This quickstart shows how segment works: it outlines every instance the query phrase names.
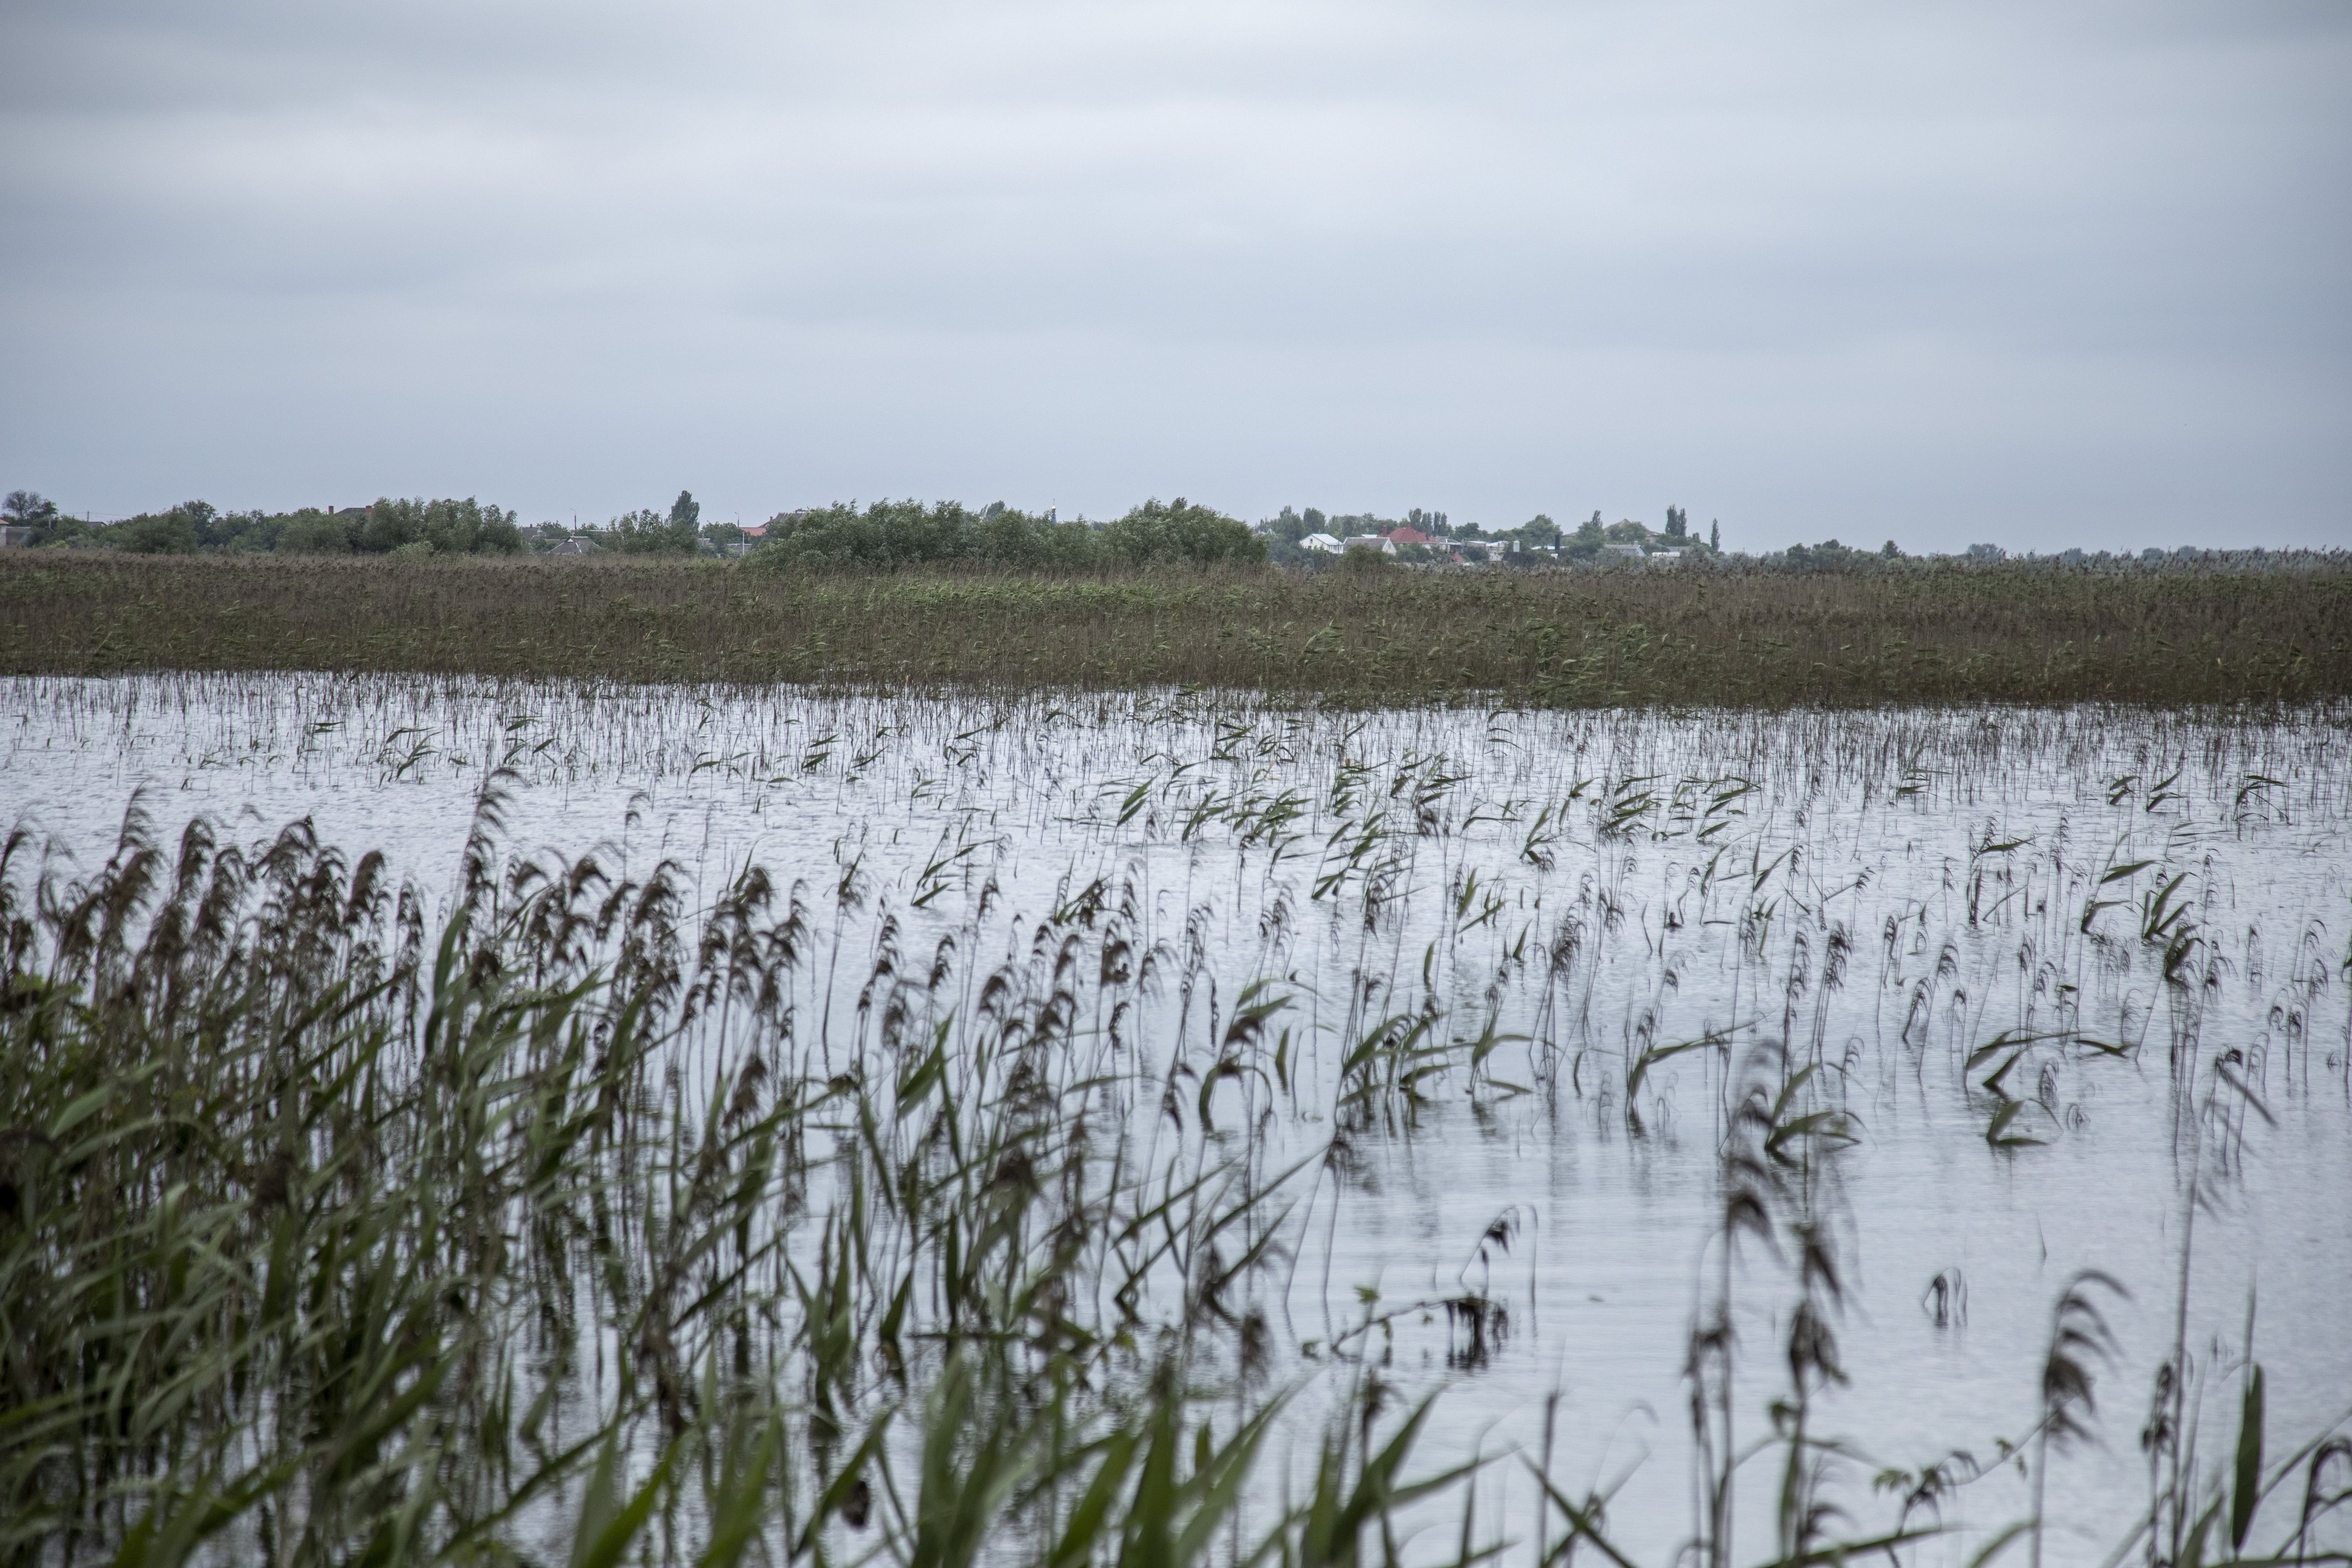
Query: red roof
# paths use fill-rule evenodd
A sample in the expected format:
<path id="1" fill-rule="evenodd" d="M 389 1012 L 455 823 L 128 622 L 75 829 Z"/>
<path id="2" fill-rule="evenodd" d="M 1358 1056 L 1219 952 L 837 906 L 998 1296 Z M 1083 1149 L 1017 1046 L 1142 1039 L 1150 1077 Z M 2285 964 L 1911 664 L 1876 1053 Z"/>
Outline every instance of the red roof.
<path id="1" fill-rule="evenodd" d="M 1409 526 L 1395 529 L 1386 536 L 1391 542 L 1401 546 L 1407 544 L 1428 544 L 1434 542 L 1432 536 Z"/>

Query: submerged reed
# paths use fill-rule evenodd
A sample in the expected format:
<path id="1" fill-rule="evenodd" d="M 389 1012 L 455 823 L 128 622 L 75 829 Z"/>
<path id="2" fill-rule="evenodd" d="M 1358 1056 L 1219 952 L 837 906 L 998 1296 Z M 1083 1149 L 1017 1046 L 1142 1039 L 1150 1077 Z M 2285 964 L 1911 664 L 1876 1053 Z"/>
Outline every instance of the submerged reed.
<path id="1" fill-rule="evenodd" d="M 2296 947 L 2275 1051 L 2210 1041 L 2205 1009 L 2261 948 L 2227 930 L 2210 872 L 2182 883 L 2168 827 L 2106 846 L 1974 829 L 1936 905 L 1863 921 L 1859 878 L 1806 823 L 1823 749 L 1796 743 L 1792 842 L 1758 829 L 1790 779 L 1760 749 L 1737 773 L 1626 767 L 1535 778 L 1438 750 L 1366 753 L 1360 731 L 1210 706 L 1147 721 L 1166 752 L 1143 776 L 1066 781 L 1050 796 L 1181 856 L 1214 837 L 1278 886 L 1257 914 L 1254 977 L 1236 986 L 1213 956 L 1231 933 L 1205 894 L 1164 922 L 1137 878 L 1071 858 L 1047 908 L 1011 920 L 987 814 L 971 811 L 887 879 L 856 841 L 814 865 L 745 868 L 696 891 L 695 867 L 514 849 L 519 770 L 565 765 L 511 718 L 477 736 L 425 713 L 362 747 L 395 778 L 460 745 L 484 781 L 451 886 L 436 895 L 297 825 L 247 846 L 201 816 L 166 840 L 142 801 L 100 866 L 76 876 L 20 831 L 0 852 L 0 1551 L 9 1561 L 1150 1563 L 1669 1562 L 1621 1543 L 1659 1533 L 1609 1480 L 1572 1481 L 1549 1457 L 1435 1451 L 1433 1406 L 1397 1351 L 1429 1323 L 1453 1378 L 1480 1377 L 1543 1315 L 1507 1281 L 1545 1223 L 1517 1201 L 1464 1237 L 1441 1291 L 1333 1306 L 1328 1237 L 1443 1100 L 1714 1152 L 1686 1363 L 1690 1561 L 1811 1564 L 1862 1552 L 1927 1563 L 1969 1489 L 2021 1462 L 2040 1492 L 2100 1411 L 2110 1292 L 2086 1278 L 2058 1291 L 2038 1360 L 2018 1355 L 2011 1425 L 1856 1490 L 1833 1423 L 1857 1267 L 1844 1170 L 1874 1114 L 1869 1075 L 1952 1082 L 1970 1158 L 2013 1163 L 2063 1137 L 2103 1073 L 2171 1084 L 2191 1217 L 2221 1198 L 2267 1114 L 2264 1085 L 2326 1080 L 2344 1065 L 2307 1016 L 2333 966 Z M 2218 1360 L 2190 1342 L 2183 1235 L 2181 1323 L 2151 1402 L 2145 1522 L 2117 1550 L 2163 1563 L 2340 1562 L 2352 1450 L 2334 1431 L 2273 1435 L 2252 1338 Z M 2253 784 L 2220 743 L 2197 778 L 2170 763 L 2110 785 L 2124 826 L 2160 822 L 2182 792 L 2250 814 L 2336 810 L 2321 784 Z M 885 740 L 845 721 L 740 762 L 801 788 L 851 770 L 890 776 Z M 1028 715 L 913 714 L 950 768 L 1020 768 Z M 1686 1040 L 1663 1032 L 1664 999 L 1710 926 L 1724 930 L 1731 1009 Z M 1855 739 L 1893 810 L 1959 784 L 1900 725 Z M 1887 1037 L 1871 1048 L 1831 1025 L 1848 988 L 1876 990 Z M 1297 977 L 1294 926 L 1314 920 L 1356 956 Z M 1651 975 L 1622 1029 L 1597 1013 L 1617 964 Z M 1970 1550 L 2053 1538 L 2040 1500 L 2011 1533 L 1978 1528 Z M 2198 1412 L 2227 1402 L 2231 1437 L 2197 1450 Z M 724 767 L 739 755 L 707 712 L 688 728 Z M 1664 898 L 1633 880 L 1643 852 L 1674 862 Z M 1957 1272 L 1933 1286 L 1945 1322 L 1966 1319 Z M 2019 1023 L 1992 1029 L 1990 987 L 2021 998 Z M 929 742 L 908 792 L 939 788 Z M 1448 857 L 1475 833 L 1501 860 Z"/>

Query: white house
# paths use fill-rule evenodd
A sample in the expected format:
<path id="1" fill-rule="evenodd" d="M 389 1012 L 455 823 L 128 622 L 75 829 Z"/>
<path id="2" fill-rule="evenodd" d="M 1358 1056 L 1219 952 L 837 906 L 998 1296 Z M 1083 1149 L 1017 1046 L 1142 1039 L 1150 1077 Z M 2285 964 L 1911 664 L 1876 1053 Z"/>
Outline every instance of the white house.
<path id="1" fill-rule="evenodd" d="M 1300 549 L 1313 552 L 1336 554 L 1344 553 L 1345 546 L 1339 539 L 1327 532 L 1318 531 L 1306 535 L 1297 542 Z"/>
<path id="2" fill-rule="evenodd" d="M 1375 550 L 1388 555 L 1397 554 L 1397 547 L 1387 536 L 1377 534 L 1349 535 L 1343 542 L 1343 549 L 1348 550 L 1361 548 Z"/>

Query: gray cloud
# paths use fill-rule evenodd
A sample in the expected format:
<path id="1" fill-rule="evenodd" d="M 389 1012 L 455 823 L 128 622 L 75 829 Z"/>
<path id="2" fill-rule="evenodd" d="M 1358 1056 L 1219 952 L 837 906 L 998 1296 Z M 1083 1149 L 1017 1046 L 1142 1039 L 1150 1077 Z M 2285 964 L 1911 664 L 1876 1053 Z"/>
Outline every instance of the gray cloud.
<path id="1" fill-rule="evenodd" d="M 1457 518 L 1660 514 L 1671 500 L 1759 549 L 1827 535 L 1913 546 L 2352 542 L 2351 14 L 2328 0 L 2073 5 L 1583 0 L 1583 4 L 1059 3 L 291 5 L 19 4 L 0 14 L 0 195 L 12 221 L 0 281 L 0 477 L 101 516 L 199 494 L 230 506 L 472 491 L 541 516 L 598 518 L 693 487 L 713 517 L 887 492 L 1106 510 L 1178 491 L 1255 517 L 1284 504 L 1447 510 Z"/>

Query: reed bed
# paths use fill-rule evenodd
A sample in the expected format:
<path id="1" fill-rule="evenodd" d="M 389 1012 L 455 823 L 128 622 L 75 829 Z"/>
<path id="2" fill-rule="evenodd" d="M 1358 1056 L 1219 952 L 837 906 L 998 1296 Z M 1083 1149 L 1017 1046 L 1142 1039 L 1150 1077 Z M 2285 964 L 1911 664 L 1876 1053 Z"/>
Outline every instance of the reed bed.
<path id="1" fill-rule="evenodd" d="M 0 672 L 91 674 L 173 669 L 414 672 L 642 681 L 799 682 L 1007 690 L 1204 686 L 1377 703 L 1471 700 L 1558 707 L 2121 701 L 2146 704 L 2307 700 L 2352 695 L 2352 574 L 2330 569 L 2260 575 L 2190 567 L 2120 574 L 2037 565 L 1942 565 L 1855 574 L 1206 570 L 1066 577 L 923 572 L 851 575 L 750 563 L 241 559 L 29 552 L 0 560 Z"/>
<path id="2" fill-rule="evenodd" d="M 346 678 L 185 677 L 7 682 L 8 773 L 116 815 L 107 834 L 16 832 L 0 853 L 0 1550 L 10 1561 L 1130 1563 L 1988 1562 L 2345 1563 L 2352 1479 L 2340 1356 L 2287 1300 L 2255 1331 L 2239 1247 L 2273 1142 L 2302 1159 L 2338 1142 L 2352 1100 L 2352 1017 L 2341 997 L 2347 730 L 2340 710 L 2203 720 L 2123 711 L 1745 715 L 1331 713 L 1184 691 L 988 700 Z M 1644 1391 L 1681 1436 L 1641 1464 L 1591 1466 L 1592 1409 L 1545 1402 L 1540 1423 L 1490 1443 L 1446 1414 L 1543 1366 L 1528 1350 L 1570 1327 L 1569 1383 L 1625 1353 L 1537 1287 L 1537 1256 L 1594 1230 L 1545 1193 L 1485 1185 L 1400 1232 L 1388 1195 L 1451 1145 L 1521 1142 L 1691 1177 L 1678 1378 Z M 2163 1151 L 2140 1214 L 2170 1217 L 2128 1276 L 2060 1255 L 2049 1279 L 1986 1257 L 1893 1286 L 1934 1336 L 1990 1335 L 1993 1376 L 1971 1421 L 1903 1456 L 1874 1455 L 1846 1429 L 1870 1380 L 1871 1188 L 1904 1145 L 2010 1185 L 2112 1166 L 2145 1133 Z M 359 854 L 291 811 L 270 827 L 229 802 L 282 803 L 279 785 L 376 816 L 417 800 L 442 839 Z M 666 818 L 767 824 L 537 849 L 563 821 Z M 1358 1272 L 1369 1251 L 1430 1253 L 1426 1271 Z"/>

